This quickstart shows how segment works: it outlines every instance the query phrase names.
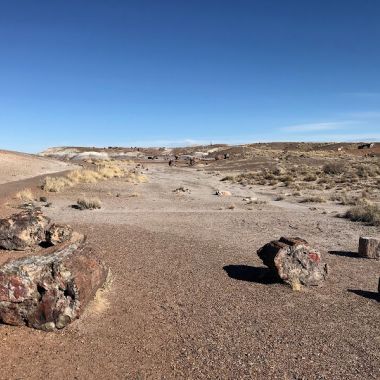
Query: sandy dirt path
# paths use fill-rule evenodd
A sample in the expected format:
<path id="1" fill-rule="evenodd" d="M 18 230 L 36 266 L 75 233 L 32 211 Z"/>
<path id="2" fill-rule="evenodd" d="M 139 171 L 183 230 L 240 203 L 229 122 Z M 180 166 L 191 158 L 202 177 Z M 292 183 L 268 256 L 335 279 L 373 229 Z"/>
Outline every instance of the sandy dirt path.
<path id="1" fill-rule="evenodd" d="M 263 188 L 249 188 L 220 182 L 219 176 L 201 171 L 153 165 L 148 172 L 149 182 L 133 185 L 122 179 L 101 182 L 69 189 L 61 194 L 47 195 L 53 206 L 43 210 L 56 221 L 68 223 L 88 235 L 88 240 L 111 269 L 112 281 L 102 300 L 92 304 L 81 318 L 61 332 L 46 333 L 26 328 L 0 326 L 1 379 L 209 379 L 376 379 L 380 378 L 380 308 L 375 294 L 380 268 L 379 262 L 357 258 L 351 252 L 357 249 L 359 235 L 378 235 L 380 230 L 335 217 L 329 206 L 319 206 L 311 210 L 309 206 L 273 201 Z M 282 235 L 301 236 L 323 252 L 332 273 L 323 287 L 295 292 L 283 284 L 266 281 L 263 277 L 267 272 L 256 255 L 256 250 L 265 243 Z M 70 207 L 81 194 L 97 196 L 103 201 L 103 209 L 95 211 L 79 211 Z M 255 195 L 269 203 L 247 205 L 242 198 Z M 217 188 L 231 191 L 232 197 L 218 197 L 213 194 Z M 177 194 L 172 191 L 182 185 L 191 191 Z"/>

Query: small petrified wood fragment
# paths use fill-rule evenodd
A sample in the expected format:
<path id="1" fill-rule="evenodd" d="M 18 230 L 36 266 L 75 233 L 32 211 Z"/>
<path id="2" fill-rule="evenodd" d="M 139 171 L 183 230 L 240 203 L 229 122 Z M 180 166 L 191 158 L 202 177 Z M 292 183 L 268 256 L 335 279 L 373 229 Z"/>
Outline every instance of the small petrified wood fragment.
<path id="1" fill-rule="evenodd" d="M 55 245 L 62 243 L 71 239 L 73 232 L 73 230 L 71 226 L 65 224 L 61 224 L 53 223 L 46 232 L 46 241 L 48 244 Z"/>
<path id="2" fill-rule="evenodd" d="M 359 246 L 358 251 L 359 255 L 363 257 L 375 259 L 380 260 L 380 239 L 369 237 L 360 237 L 359 240 Z"/>
<path id="3" fill-rule="evenodd" d="M 67 242 L 50 253 L 40 256 L 31 256 L 8 262 L 0 268 L 0 321 L 7 324 L 19 326 L 24 325 L 38 329 L 47 330 L 61 329 L 80 316 L 85 306 L 93 297 L 97 289 L 102 286 L 106 279 L 107 272 L 102 262 L 95 258 L 91 249 L 82 245 L 82 239 Z"/>
<path id="4" fill-rule="evenodd" d="M 49 223 L 49 219 L 43 215 L 41 211 L 37 210 L 28 210 L 20 213 L 11 215 L 10 218 L 0 219 L 0 249 L 13 250 L 24 250 L 35 246 L 45 240 L 45 232 L 46 228 Z"/>
<path id="5" fill-rule="evenodd" d="M 269 243 L 265 245 L 256 252 L 265 265 L 274 270 L 283 281 L 291 285 L 300 284 L 307 286 L 316 286 L 321 284 L 326 278 L 328 271 L 327 265 L 321 261 L 321 254 L 317 251 L 311 248 L 305 240 L 298 238 L 289 238 L 283 237 L 280 239 Z"/>

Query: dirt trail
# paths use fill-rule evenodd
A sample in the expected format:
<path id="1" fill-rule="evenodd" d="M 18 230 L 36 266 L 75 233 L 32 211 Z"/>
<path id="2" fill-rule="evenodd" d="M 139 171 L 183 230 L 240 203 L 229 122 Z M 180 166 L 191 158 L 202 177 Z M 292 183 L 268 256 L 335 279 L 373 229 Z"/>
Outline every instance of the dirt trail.
<path id="1" fill-rule="evenodd" d="M 0 326 L 0 354 L 3 359 L 0 379 L 35 379 L 39 378 L 72 379 L 169 379 L 236 378 L 273 379 L 376 379 L 380 377 L 380 337 L 379 330 L 380 310 L 375 295 L 380 268 L 379 262 L 357 258 L 349 253 L 356 250 L 359 235 L 379 235 L 379 228 L 365 226 L 335 217 L 329 211 L 323 214 L 323 205 L 312 211 L 309 205 L 293 205 L 287 202 L 274 202 L 264 189 L 220 182 L 220 176 L 193 169 L 171 168 L 161 165 L 152 165 L 147 173 L 150 182 L 133 185 L 121 179 L 107 181 L 71 188 L 61 194 L 48 194 L 52 207 L 43 210 L 56 221 L 70 223 L 78 230 L 88 235 L 88 240 L 111 269 L 112 283 L 100 305 L 93 304 L 80 319 L 61 332 L 45 333 L 26 328 Z M 256 250 L 266 242 L 282 235 L 301 236 L 321 250 L 332 271 L 324 287 L 294 292 L 283 284 L 263 281 L 266 270 L 256 256 Z M 95 211 L 79 211 L 70 207 L 81 194 L 97 196 L 103 201 L 103 209 Z M 248 204 L 241 199 L 251 196 L 267 200 L 268 204 Z M 231 191 L 232 197 L 214 196 L 215 189 Z M 182 185 L 191 192 L 177 193 L 172 191 Z M 228 209 L 233 202 L 235 209 Z"/>

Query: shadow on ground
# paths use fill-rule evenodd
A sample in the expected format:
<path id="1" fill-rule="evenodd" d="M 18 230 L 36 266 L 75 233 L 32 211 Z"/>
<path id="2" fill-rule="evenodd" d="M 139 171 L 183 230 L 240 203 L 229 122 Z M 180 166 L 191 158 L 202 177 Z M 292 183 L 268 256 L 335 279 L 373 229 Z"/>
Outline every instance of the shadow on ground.
<path id="1" fill-rule="evenodd" d="M 339 256 L 354 258 L 362 258 L 357 252 L 347 251 L 329 251 L 329 254 Z"/>
<path id="2" fill-rule="evenodd" d="M 379 302 L 380 302 L 380 293 L 371 291 L 367 291 L 355 289 L 348 289 L 348 292 L 356 294 L 365 298 L 375 300 Z"/>
<path id="3" fill-rule="evenodd" d="M 263 284 L 271 284 L 280 283 L 281 281 L 277 275 L 277 274 L 268 268 L 262 267 L 256 267 L 245 265 L 228 265 L 223 267 L 229 277 L 238 280 Z"/>

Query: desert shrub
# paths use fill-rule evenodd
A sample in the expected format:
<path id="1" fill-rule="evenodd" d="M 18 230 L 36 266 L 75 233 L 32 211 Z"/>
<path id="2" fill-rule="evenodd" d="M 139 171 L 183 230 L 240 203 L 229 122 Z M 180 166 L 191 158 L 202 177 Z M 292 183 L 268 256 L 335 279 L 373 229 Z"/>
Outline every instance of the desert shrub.
<path id="1" fill-rule="evenodd" d="M 341 174 L 345 171 L 345 167 L 344 163 L 340 162 L 331 162 L 329 163 L 328 163 L 323 166 L 323 172 L 326 174 L 334 175 Z"/>
<path id="2" fill-rule="evenodd" d="M 26 201 L 33 201 L 34 197 L 31 189 L 30 188 L 26 188 L 28 189 L 25 189 L 16 193 L 16 198 L 21 200 L 25 202 Z"/>
<path id="3" fill-rule="evenodd" d="M 351 208 L 346 212 L 345 217 L 353 221 L 358 221 L 370 224 L 370 225 L 379 226 L 380 224 L 380 207 L 375 204 L 362 204 Z"/>
<path id="4" fill-rule="evenodd" d="M 311 197 L 307 197 L 299 201 L 299 203 L 322 203 L 326 202 L 326 199 L 320 196 L 309 196 Z"/>
<path id="5" fill-rule="evenodd" d="M 312 182 L 317 180 L 317 176 L 313 174 L 310 174 L 306 176 L 302 179 L 307 182 Z"/>
<path id="6" fill-rule="evenodd" d="M 91 199 L 85 198 L 79 198 L 77 201 L 77 205 L 78 205 L 80 209 L 84 210 L 85 209 L 91 209 L 89 210 L 96 209 L 100 209 L 101 207 L 101 201 L 97 198 L 89 198 Z"/>
<path id="7" fill-rule="evenodd" d="M 230 175 L 224 177 L 219 181 L 232 181 L 234 180 L 234 176 Z"/>

